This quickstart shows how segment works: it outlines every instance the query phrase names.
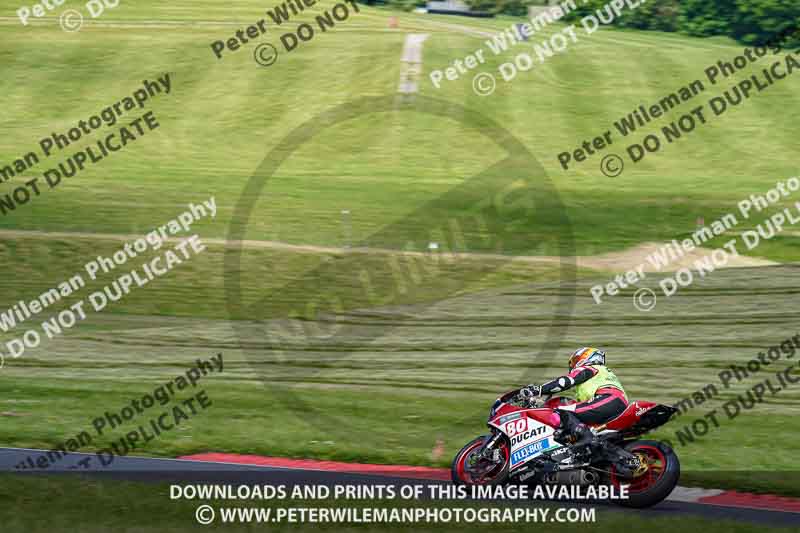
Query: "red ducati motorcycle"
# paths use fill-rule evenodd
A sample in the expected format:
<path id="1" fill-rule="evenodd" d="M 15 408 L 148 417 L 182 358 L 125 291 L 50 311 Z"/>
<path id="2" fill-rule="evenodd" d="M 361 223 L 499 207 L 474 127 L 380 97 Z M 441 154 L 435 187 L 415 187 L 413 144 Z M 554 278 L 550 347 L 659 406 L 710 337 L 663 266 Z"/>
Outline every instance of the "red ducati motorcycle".
<path id="1" fill-rule="evenodd" d="M 619 487 L 626 485 L 629 498 L 615 501 L 621 505 L 639 508 L 655 505 L 667 497 L 677 485 L 680 469 L 678 457 L 670 447 L 657 441 L 639 440 L 640 436 L 666 423 L 678 410 L 672 407 L 645 401 L 634 401 L 616 418 L 602 425 L 590 426 L 595 435 L 588 458 L 573 458 L 568 443 L 556 441 L 559 416 L 554 409 L 571 410 L 577 402 L 563 397 L 531 397 L 524 394 L 525 389 L 515 389 L 495 400 L 487 422 L 492 434 L 475 438 L 460 450 L 453 462 L 451 472 L 455 484 L 481 484 L 492 485 L 512 483 L 576 485 L 609 485 Z"/>

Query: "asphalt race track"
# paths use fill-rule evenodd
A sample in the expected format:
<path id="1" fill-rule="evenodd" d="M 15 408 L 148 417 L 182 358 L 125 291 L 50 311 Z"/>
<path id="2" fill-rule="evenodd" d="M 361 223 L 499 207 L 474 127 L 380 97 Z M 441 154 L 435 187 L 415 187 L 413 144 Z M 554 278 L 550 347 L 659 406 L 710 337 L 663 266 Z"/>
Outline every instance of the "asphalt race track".
<path id="1" fill-rule="evenodd" d="M 11 448 L 0 448 L 0 471 L 15 471 L 22 475 L 48 473 L 64 475 L 92 475 L 134 481 L 152 482 L 215 483 L 284 485 L 289 486 L 300 484 L 334 485 L 351 484 L 419 484 L 450 483 L 446 481 L 393 474 L 388 470 L 384 473 L 356 473 L 304 467 L 269 466 L 200 460 L 172 459 L 137 457 L 115 457 L 109 466 L 101 466 L 93 454 L 69 453 L 47 468 L 20 468 L 22 464 L 35 464 L 38 458 L 48 452 L 42 450 Z M 692 493 L 697 490 L 679 487 L 668 500 L 648 510 L 634 510 L 608 505 L 602 508 L 618 512 L 641 513 L 647 516 L 667 517 L 685 515 L 698 515 L 708 518 L 731 519 L 763 524 L 791 526 L 800 526 L 800 509 L 795 505 L 783 510 L 761 509 L 685 501 L 679 500 L 693 500 Z M 81 460 L 90 467 L 83 467 Z"/>

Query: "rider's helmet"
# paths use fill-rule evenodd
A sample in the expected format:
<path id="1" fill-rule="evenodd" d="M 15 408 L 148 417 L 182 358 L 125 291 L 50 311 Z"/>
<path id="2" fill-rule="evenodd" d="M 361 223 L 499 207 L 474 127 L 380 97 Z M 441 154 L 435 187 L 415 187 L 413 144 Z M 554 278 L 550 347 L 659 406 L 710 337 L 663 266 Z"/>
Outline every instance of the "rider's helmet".
<path id="1" fill-rule="evenodd" d="M 575 351 L 571 356 L 569 360 L 569 370 L 571 371 L 578 367 L 588 365 L 605 365 L 605 352 L 593 347 L 584 347 Z"/>

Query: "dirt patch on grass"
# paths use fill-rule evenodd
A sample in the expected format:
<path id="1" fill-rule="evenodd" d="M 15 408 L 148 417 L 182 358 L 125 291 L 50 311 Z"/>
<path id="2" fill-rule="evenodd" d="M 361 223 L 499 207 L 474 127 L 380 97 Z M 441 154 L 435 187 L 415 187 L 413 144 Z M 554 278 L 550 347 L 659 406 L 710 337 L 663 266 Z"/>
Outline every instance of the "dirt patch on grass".
<path id="1" fill-rule="evenodd" d="M 619 252 L 613 252 L 592 256 L 578 256 L 577 261 L 578 266 L 593 269 L 615 271 L 623 271 L 636 269 L 642 264 L 644 272 L 675 271 L 685 267 L 689 268 L 693 267 L 696 261 L 701 260 L 711 254 L 712 250 L 705 248 L 697 248 L 693 251 L 673 260 L 670 259 L 667 266 L 660 270 L 647 258 L 659 252 L 667 243 L 659 243 L 647 242 Z M 734 268 L 771 266 L 779 264 L 765 259 L 740 255 L 736 257 L 730 255 L 725 268 Z"/>
<path id="2" fill-rule="evenodd" d="M 632 248 L 617 252 L 612 252 L 590 256 L 576 256 L 576 266 L 589 269 L 619 272 L 635 269 L 642 265 L 645 272 L 674 271 L 684 267 L 692 267 L 697 260 L 701 260 L 711 253 L 710 249 L 698 248 L 682 257 L 670 261 L 666 267 L 659 270 L 647 258 L 660 250 L 666 243 L 643 243 Z M 429 252 L 404 251 L 380 248 L 347 248 L 311 245 L 297 245 L 280 242 L 255 240 L 233 241 L 217 238 L 202 238 L 206 245 L 263 249 L 273 249 L 301 253 L 326 254 L 335 255 L 360 254 L 422 256 L 431 256 Z M 25 230 L 0 230 L 0 237 L 47 239 L 62 239 L 67 238 L 105 240 L 111 240 L 123 242 L 135 240 L 143 235 L 107 234 L 80 232 L 49 232 Z M 501 254 L 481 253 L 461 253 L 439 252 L 457 260 L 497 260 L 515 262 L 558 264 L 562 259 L 557 256 L 513 256 Z M 779 264 L 765 259 L 741 256 L 729 258 L 726 268 L 771 266 Z M 185 237 L 168 237 L 165 241 L 176 243 L 183 241 Z"/>

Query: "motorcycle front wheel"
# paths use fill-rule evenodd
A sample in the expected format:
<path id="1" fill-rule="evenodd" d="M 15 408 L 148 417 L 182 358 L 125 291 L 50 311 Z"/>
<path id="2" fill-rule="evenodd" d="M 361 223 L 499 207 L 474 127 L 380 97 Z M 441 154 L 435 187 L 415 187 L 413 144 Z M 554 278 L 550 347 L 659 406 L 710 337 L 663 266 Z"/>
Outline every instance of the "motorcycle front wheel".
<path id="1" fill-rule="evenodd" d="M 479 453 L 485 442 L 491 436 L 481 436 L 475 438 L 463 447 L 454 458 L 451 469 L 451 476 L 454 484 L 475 485 L 497 485 L 505 483 L 508 477 L 510 457 L 507 443 L 503 441 L 495 448 L 500 456 L 498 461 L 481 457 Z"/>

